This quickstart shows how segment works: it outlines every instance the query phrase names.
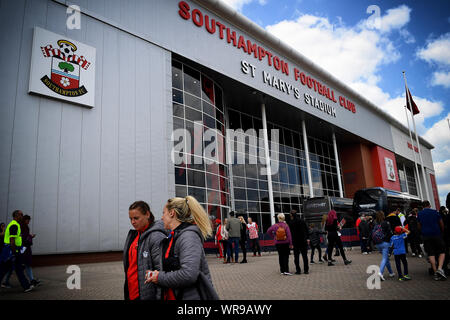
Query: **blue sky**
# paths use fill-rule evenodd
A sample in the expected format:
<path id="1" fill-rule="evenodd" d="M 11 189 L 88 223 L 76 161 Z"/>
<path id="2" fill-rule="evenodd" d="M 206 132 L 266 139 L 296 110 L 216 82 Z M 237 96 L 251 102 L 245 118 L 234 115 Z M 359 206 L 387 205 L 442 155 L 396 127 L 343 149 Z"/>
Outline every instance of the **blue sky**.
<path id="1" fill-rule="evenodd" d="M 447 120 L 450 116 L 450 1 L 444 0 L 419 1 L 415 0 L 399 1 L 349 0 L 221 0 L 251 20 L 267 30 L 328 71 L 336 77 L 360 93 L 406 126 L 406 117 L 402 107 L 405 103 L 404 84 L 402 70 L 406 72 L 407 81 L 413 97 L 421 112 L 415 119 L 419 134 L 436 147 L 432 152 L 441 205 L 445 205 L 445 198 L 450 189 L 450 128 Z"/>

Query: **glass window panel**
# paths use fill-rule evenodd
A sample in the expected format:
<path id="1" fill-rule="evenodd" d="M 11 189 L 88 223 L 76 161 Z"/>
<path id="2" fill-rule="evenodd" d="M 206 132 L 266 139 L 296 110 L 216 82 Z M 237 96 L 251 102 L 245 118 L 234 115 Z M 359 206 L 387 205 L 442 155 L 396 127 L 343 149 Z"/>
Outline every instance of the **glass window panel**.
<path id="1" fill-rule="evenodd" d="M 280 183 L 287 183 L 289 182 L 287 168 L 286 164 L 280 162 L 279 166 L 279 171 Z"/>
<path id="2" fill-rule="evenodd" d="M 287 147 L 293 147 L 292 136 L 291 131 L 286 129 L 284 129 L 283 132 L 284 136 L 285 144 Z"/>
<path id="3" fill-rule="evenodd" d="M 268 190 L 268 182 L 266 181 L 259 180 L 259 189 L 262 190 Z"/>
<path id="4" fill-rule="evenodd" d="M 186 170 L 185 168 L 175 167 L 175 184 L 184 185 L 186 185 Z"/>
<path id="5" fill-rule="evenodd" d="M 233 172 L 233 176 L 238 176 L 245 177 L 245 165 L 241 164 L 236 164 L 232 166 Z"/>
<path id="6" fill-rule="evenodd" d="M 316 153 L 315 143 L 314 140 L 309 137 L 307 139 L 309 152 L 312 153 Z"/>
<path id="7" fill-rule="evenodd" d="M 291 210 L 291 205 L 289 204 L 283 203 L 282 206 L 283 211 L 285 214 L 289 214 Z"/>
<path id="8" fill-rule="evenodd" d="M 175 189 L 175 196 L 178 197 L 183 197 L 183 198 L 187 196 L 187 187 L 185 186 L 176 186 Z"/>
<path id="9" fill-rule="evenodd" d="M 222 94 L 222 90 L 215 84 L 214 83 L 215 101 L 215 105 L 217 108 L 223 112 L 224 111 L 223 109 Z"/>
<path id="10" fill-rule="evenodd" d="M 207 76 L 202 75 L 202 98 L 206 100 L 212 104 L 214 104 L 214 90 L 213 81 L 206 77 Z"/>
<path id="11" fill-rule="evenodd" d="M 261 230 L 260 232 L 264 233 L 270 228 L 271 224 L 271 219 L 270 214 L 261 214 L 262 221 L 261 226 Z"/>
<path id="12" fill-rule="evenodd" d="M 201 187 L 205 187 L 205 173 L 201 171 L 192 170 L 188 170 L 187 174 L 188 180 L 188 185 L 190 186 Z"/>
<path id="13" fill-rule="evenodd" d="M 197 71 L 188 67 L 185 64 L 184 69 L 184 90 L 199 97 L 200 97 L 200 73 Z"/>
<path id="14" fill-rule="evenodd" d="M 175 102 L 181 103 L 182 105 L 183 101 L 183 96 L 182 91 L 176 89 L 172 89 L 172 100 Z"/>
<path id="15" fill-rule="evenodd" d="M 198 202 L 203 203 L 206 201 L 206 189 L 191 187 L 189 185 L 188 190 L 189 195 L 195 197 Z"/>
<path id="16" fill-rule="evenodd" d="M 208 212 L 207 210 L 208 215 L 214 217 L 214 218 L 218 217 L 220 220 L 221 216 L 221 210 L 220 206 L 208 205 Z"/>
<path id="17" fill-rule="evenodd" d="M 291 184 L 298 184 L 299 182 L 298 171 L 294 165 L 289 165 L 287 166 L 288 170 L 289 182 Z"/>
<path id="18" fill-rule="evenodd" d="M 230 129 L 234 129 L 235 130 L 241 128 L 240 119 L 240 113 L 237 112 L 232 110 L 230 110 L 228 111 L 229 125 Z"/>
<path id="19" fill-rule="evenodd" d="M 234 177 L 233 178 L 233 185 L 236 189 L 236 187 L 241 187 L 245 188 L 246 187 L 245 183 L 245 179 L 244 178 Z M 234 175 L 234 169 L 233 171 L 233 177 Z"/>
<path id="20" fill-rule="evenodd" d="M 261 211 L 259 209 L 259 204 L 260 203 L 256 202 L 249 201 L 248 204 L 248 211 L 251 212 L 257 212 Z"/>
<path id="21" fill-rule="evenodd" d="M 218 191 L 212 190 L 208 190 L 207 193 L 207 202 L 210 204 L 214 204 L 219 205 L 220 203 L 220 192 Z"/>
<path id="22" fill-rule="evenodd" d="M 204 117 L 203 122 L 205 126 L 209 128 L 214 129 L 216 128 L 215 123 L 215 122 L 214 118 L 210 117 L 206 115 L 204 115 Z"/>
<path id="23" fill-rule="evenodd" d="M 229 197 L 228 193 L 225 193 L 221 192 L 220 195 L 220 201 L 221 205 L 228 206 L 230 205 L 229 198 Z"/>
<path id="24" fill-rule="evenodd" d="M 219 173 L 219 164 L 218 164 L 214 162 L 215 163 L 206 164 L 206 171 L 210 173 L 213 173 L 218 175 Z"/>
<path id="25" fill-rule="evenodd" d="M 189 106 L 195 109 L 200 111 L 202 110 L 201 105 L 201 99 L 192 95 L 185 93 L 184 96 L 185 101 L 185 105 Z"/>
<path id="26" fill-rule="evenodd" d="M 253 127 L 252 118 L 249 116 L 245 114 L 241 114 L 242 124 L 242 129 L 245 131 L 249 129 L 253 129 Z"/>
<path id="27" fill-rule="evenodd" d="M 246 189 L 236 188 L 234 188 L 234 195 L 235 199 L 240 200 L 247 200 L 246 193 Z"/>
<path id="28" fill-rule="evenodd" d="M 259 199 L 262 201 L 267 201 L 268 203 L 269 199 L 269 192 L 266 190 L 261 190 L 259 191 L 260 197 Z"/>
<path id="29" fill-rule="evenodd" d="M 280 184 L 278 183 L 272 183 L 272 188 L 274 192 L 278 192 L 282 189 L 280 189 Z"/>
<path id="30" fill-rule="evenodd" d="M 173 103 L 173 116 L 180 117 L 180 118 L 184 118 L 184 106 L 180 104 L 176 103 Z"/>
<path id="31" fill-rule="evenodd" d="M 178 62 L 174 61 L 172 61 L 172 86 L 181 90 L 182 90 L 182 73 L 181 68 L 182 70 L 182 64 Z"/>
<path id="32" fill-rule="evenodd" d="M 257 189 L 258 187 L 258 181 L 254 179 L 246 179 L 247 187 L 248 188 Z"/>
<path id="33" fill-rule="evenodd" d="M 245 201 L 235 201 L 235 210 L 238 211 L 243 212 L 247 211 L 247 202 Z"/>
<path id="34" fill-rule="evenodd" d="M 259 194 L 257 190 L 255 190 L 247 189 L 247 199 L 250 201 L 257 201 L 261 200 L 259 198 Z"/>
<path id="35" fill-rule="evenodd" d="M 207 188 L 212 189 L 219 190 L 219 177 L 216 175 L 208 173 L 206 173 L 206 184 Z"/>
<path id="36" fill-rule="evenodd" d="M 261 212 L 270 212 L 270 204 L 267 202 L 261 202 Z"/>
<path id="37" fill-rule="evenodd" d="M 257 170 L 256 165 L 251 165 L 247 164 L 245 165 L 246 177 L 249 178 L 257 179 Z"/>
<path id="38" fill-rule="evenodd" d="M 185 108 L 186 115 L 186 119 L 193 121 L 202 121 L 202 113 L 198 111 L 188 107 Z"/>
<path id="39" fill-rule="evenodd" d="M 204 101 L 202 101 L 203 112 L 211 116 L 211 117 L 215 117 L 215 115 L 216 115 L 214 106 Z"/>

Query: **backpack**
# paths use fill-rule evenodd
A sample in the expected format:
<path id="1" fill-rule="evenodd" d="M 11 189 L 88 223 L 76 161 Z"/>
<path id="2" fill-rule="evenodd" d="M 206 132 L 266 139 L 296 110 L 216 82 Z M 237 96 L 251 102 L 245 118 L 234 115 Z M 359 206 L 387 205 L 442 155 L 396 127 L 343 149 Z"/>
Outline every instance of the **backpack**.
<path id="1" fill-rule="evenodd" d="M 373 229 L 372 234 L 372 239 L 374 243 L 374 244 L 378 244 L 382 243 L 385 236 L 381 226 L 381 224 L 376 224 Z"/>
<path id="2" fill-rule="evenodd" d="M 278 228 L 276 232 L 276 240 L 279 241 L 284 241 L 288 238 L 287 237 L 285 228 L 280 225 L 278 225 Z"/>

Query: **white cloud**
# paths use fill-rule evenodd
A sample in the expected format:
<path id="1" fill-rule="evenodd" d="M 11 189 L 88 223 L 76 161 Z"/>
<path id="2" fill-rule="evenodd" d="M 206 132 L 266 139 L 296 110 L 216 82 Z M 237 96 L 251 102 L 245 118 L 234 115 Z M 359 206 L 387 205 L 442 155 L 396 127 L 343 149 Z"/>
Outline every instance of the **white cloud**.
<path id="1" fill-rule="evenodd" d="M 450 112 L 445 117 L 441 118 L 441 120 L 435 123 L 423 136 L 426 140 L 433 144 L 435 147 L 432 152 L 433 154 L 433 158 L 435 162 L 441 162 L 450 159 L 450 128 L 447 119 L 450 119 Z"/>
<path id="2" fill-rule="evenodd" d="M 445 204 L 446 195 L 450 192 L 450 127 L 447 121 L 450 117 L 450 112 L 447 115 L 437 122 L 424 134 L 424 138 L 434 145 L 435 148 L 432 151 L 432 155 L 434 162 L 434 166 L 437 186 L 441 205 Z"/>
<path id="3" fill-rule="evenodd" d="M 222 2 L 228 5 L 234 9 L 240 12 L 241 12 L 243 7 L 246 5 L 251 3 L 255 1 L 256 0 L 219 0 Z M 268 0 L 258 0 L 256 1 L 260 4 L 259 5 L 263 6 L 267 4 Z"/>
<path id="4" fill-rule="evenodd" d="M 432 81 L 432 85 L 436 85 L 434 86 L 440 85 L 445 87 L 446 88 L 450 88 L 450 72 L 438 71 L 433 73 Z"/>
<path id="5" fill-rule="evenodd" d="M 450 66 L 450 33 L 446 33 L 438 38 L 427 43 L 426 47 L 419 49 L 416 54 L 419 58 L 424 60 L 430 63 L 436 63 L 445 66 Z"/>
<path id="6" fill-rule="evenodd" d="M 265 28 L 276 37 L 285 42 L 358 92 L 363 92 L 363 96 L 406 126 L 407 122 L 404 107 L 406 103 L 405 93 L 396 96 L 392 96 L 377 85 L 382 80 L 378 73 L 381 67 L 396 61 L 401 57 L 400 53 L 389 38 L 396 31 L 406 43 L 415 43 L 414 37 L 406 30 L 406 26 L 410 19 L 411 9 L 403 5 L 399 7 L 388 10 L 384 16 L 380 17 L 379 24 L 375 24 L 376 28 L 365 20 L 352 27 L 346 26 L 342 23 L 332 24 L 327 18 L 311 15 L 301 15 L 294 20 L 285 20 Z M 444 103 L 440 101 L 435 101 L 413 95 L 414 100 L 421 112 L 414 117 L 418 133 L 435 146 L 433 153 L 436 169 L 436 176 L 440 198 L 445 197 L 450 188 L 450 179 L 446 174 L 450 168 L 450 133 L 445 118 L 438 122 L 430 130 L 425 127 L 425 119 L 440 115 L 444 109 Z M 446 56 L 450 54 L 450 48 L 446 51 L 442 49 L 445 43 L 445 36 L 429 44 L 420 53 L 421 58 L 442 64 L 446 61 Z M 440 74 L 435 77 L 437 83 L 444 85 L 446 78 Z"/>
<path id="7" fill-rule="evenodd" d="M 393 30 L 400 29 L 407 24 L 410 20 L 410 15 L 411 9 L 405 5 L 402 5 L 397 8 L 389 9 L 386 14 L 380 18 L 379 26 L 379 30 L 383 33 L 387 33 Z"/>
<path id="8" fill-rule="evenodd" d="M 238 11 L 241 11 L 244 5 L 248 4 L 254 1 L 252 0 L 222 0 L 220 1 L 228 5 L 234 9 Z"/>

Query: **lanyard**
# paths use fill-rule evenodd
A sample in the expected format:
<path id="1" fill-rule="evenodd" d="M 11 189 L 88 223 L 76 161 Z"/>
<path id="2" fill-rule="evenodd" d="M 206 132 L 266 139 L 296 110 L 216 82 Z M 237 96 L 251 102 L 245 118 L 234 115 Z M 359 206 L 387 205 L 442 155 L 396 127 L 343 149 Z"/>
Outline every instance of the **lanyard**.
<path id="1" fill-rule="evenodd" d="M 169 236 L 171 239 L 167 250 L 165 254 L 165 259 L 167 259 L 169 255 L 170 250 L 173 243 L 174 235 L 174 231 L 171 231 L 170 236 Z"/>

